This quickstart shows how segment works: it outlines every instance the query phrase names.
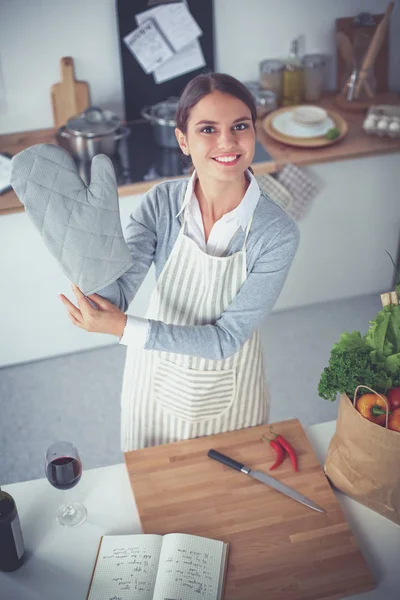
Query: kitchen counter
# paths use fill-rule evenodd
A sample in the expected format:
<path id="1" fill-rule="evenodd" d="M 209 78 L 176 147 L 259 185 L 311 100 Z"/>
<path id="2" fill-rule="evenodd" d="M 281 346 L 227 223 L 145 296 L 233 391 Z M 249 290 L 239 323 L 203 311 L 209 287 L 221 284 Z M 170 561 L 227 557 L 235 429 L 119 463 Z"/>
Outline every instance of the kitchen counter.
<path id="1" fill-rule="evenodd" d="M 275 173 L 284 164 L 291 163 L 300 166 L 309 165 L 396 152 L 400 152 L 400 140 L 366 134 L 362 128 L 363 114 L 340 111 L 335 105 L 332 96 L 326 96 L 319 104 L 324 107 L 338 112 L 347 120 L 349 128 L 346 137 L 340 142 L 324 148 L 310 149 L 291 147 L 272 140 L 262 129 L 261 122 L 257 123 L 258 152 L 252 165 L 255 174 Z M 185 177 L 187 173 L 179 150 L 160 149 L 153 140 L 150 125 L 138 122 L 132 128 L 132 134 L 128 137 L 125 148 L 122 153 L 122 160 L 115 165 L 118 182 L 119 195 L 124 196 L 143 193 L 159 182 L 178 175 L 159 176 L 166 170 L 176 167 L 182 174 L 178 176 Z M 57 129 L 48 129 L 0 135 L 0 151 L 13 155 L 32 145 L 40 143 L 56 143 L 55 136 Z M 12 190 L 0 195 L 0 215 L 25 210 L 13 191 Z M 377 103 L 387 102 L 392 104 L 400 102 L 397 94 L 385 94 L 377 98 Z"/>
<path id="2" fill-rule="evenodd" d="M 79 485 L 69 492 L 70 497 L 84 503 L 88 511 L 88 517 L 83 525 L 74 529 L 63 528 L 54 520 L 54 511 L 62 500 L 62 494 L 51 486 L 46 479 L 42 479 L 3 486 L 4 490 L 12 494 L 17 504 L 25 542 L 27 560 L 19 570 L 11 573 L 0 573 L 1 600 L 56 600 L 84 599 L 86 595 L 101 535 L 141 533 L 141 527 L 124 463 L 111 466 L 84 471 Z M 354 596 L 346 596 L 347 600 L 394 600 L 398 598 L 398 585 L 399 543 L 400 527 L 341 493 L 334 491 L 355 537 L 372 571 L 377 583 L 376 590 Z M 306 434 L 321 464 L 324 460 L 329 442 L 335 430 L 335 421 L 306 427 Z"/>

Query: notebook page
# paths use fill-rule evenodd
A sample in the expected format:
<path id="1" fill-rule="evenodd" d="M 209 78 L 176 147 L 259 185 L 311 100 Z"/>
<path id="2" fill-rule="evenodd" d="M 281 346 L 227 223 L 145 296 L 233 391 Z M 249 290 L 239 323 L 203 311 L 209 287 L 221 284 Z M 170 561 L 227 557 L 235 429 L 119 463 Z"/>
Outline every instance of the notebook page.
<path id="1" fill-rule="evenodd" d="M 163 540 L 156 583 L 153 600 L 217 600 L 220 594 L 224 569 L 221 565 L 225 565 L 225 544 L 219 541 L 185 534 L 166 534 Z"/>
<path id="2" fill-rule="evenodd" d="M 148 534 L 144 535 L 133 535 L 119 535 L 103 537 L 88 600 L 153 600 L 153 595 L 162 540 L 161 536 Z"/>

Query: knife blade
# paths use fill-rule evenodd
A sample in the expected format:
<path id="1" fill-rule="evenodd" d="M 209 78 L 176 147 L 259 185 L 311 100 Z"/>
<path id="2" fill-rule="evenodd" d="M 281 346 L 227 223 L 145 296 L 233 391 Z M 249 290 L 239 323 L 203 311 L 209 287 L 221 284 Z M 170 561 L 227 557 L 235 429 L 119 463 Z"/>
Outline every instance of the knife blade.
<path id="1" fill-rule="evenodd" d="M 208 457 L 212 458 L 225 465 L 252 477 L 257 480 L 265 484 L 310 508 L 318 512 L 325 512 L 325 510 L 313 501 L 302 494 L 271 476 L 259 470 L 252 470 L 241 463 L 211 448 L 208 453 Z"/>

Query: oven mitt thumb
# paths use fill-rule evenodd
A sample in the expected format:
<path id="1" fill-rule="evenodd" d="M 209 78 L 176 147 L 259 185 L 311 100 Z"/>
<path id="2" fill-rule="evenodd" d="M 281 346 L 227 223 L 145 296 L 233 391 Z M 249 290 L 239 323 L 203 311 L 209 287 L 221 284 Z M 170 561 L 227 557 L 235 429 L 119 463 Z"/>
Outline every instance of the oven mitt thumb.
<path id="1" fill-rule="evenodd" d="M 91 166 L 91 182 L 88 188 L 79 175 L 77 168 L 72 158 L 67 151 L 55 145 L 47 144 L 37 144 L 19 153 L 12 158 L 11 171 L 11 184 L 29 216 L 40 233 L 51 254 L 56 258 L 67 277 L 79 287 L 86 296 L 93 293 L 113 282 L 133 264 L 132 258 L 123 236 L 120 220 L 117 185 L 113 166 L 110 158 L 104 155 L 97 155 L 93 158 Z"/>

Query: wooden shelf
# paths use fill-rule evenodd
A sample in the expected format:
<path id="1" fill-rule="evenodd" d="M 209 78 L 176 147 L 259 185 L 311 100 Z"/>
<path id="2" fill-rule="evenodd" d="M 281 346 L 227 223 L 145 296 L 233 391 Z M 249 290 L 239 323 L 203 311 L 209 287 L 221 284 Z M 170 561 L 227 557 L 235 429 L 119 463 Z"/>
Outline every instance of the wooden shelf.
<path id="1" fill-rule="evenodd" d="M 336 106 L 333 95 L 329 95 L 317 104 L 327 109 L 336 111 L 342 115 L 348 123 L 349 128 L 346 137 L 338 143 L 324 148 L 309 149 L 292 147 L 275 141 L 268 136 L 261 127 L 261 123 L 257 123 L 257 137 L 272 158 L 272 162 L 256 163 L 252 166 L 256 175 L 275 172 L 288 163 L 300 166 L 371 156 L 388 153 L 400 152 L 400 138 L 394 139 L 372 135 L 367 135 L 362 128 L 362 124 L 365 117 L 364 113 L 345 112 Z M 49 143 L 56 144 L 56 128 L 46 129 L 0 135 L 0 152 L 7 152 L 14 155 L 30 146 L 40 143 Z M 22 212 L 24 208 L 17 198 L 16 193 L 12 190 L 0 196 L 0 215 L 18 212 Z M 168 178 L 158 180 L 138 182 L 119 187 L 118 191 L 120 196 L 144 193 L 155 184 Z M 400 97 L 395 93 L 378 94 L 374 103 L 400 104 Z"/>

